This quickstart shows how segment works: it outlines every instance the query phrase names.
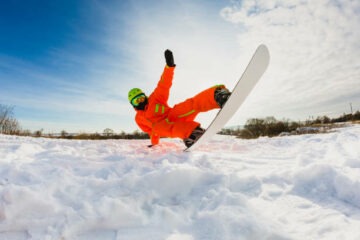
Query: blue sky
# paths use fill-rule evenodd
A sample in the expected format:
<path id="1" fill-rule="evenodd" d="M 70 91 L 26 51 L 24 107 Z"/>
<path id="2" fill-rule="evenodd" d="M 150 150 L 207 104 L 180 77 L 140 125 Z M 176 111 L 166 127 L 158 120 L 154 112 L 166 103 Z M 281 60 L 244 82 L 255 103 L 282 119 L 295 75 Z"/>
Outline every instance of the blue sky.
<path id="1" fill-rule="evenodd" d="M 71 131 L 100 131 L 101 128 L 91 126 L 98 121 L 105 121 L 109 118 L 114 118 L 110 112 L 92 111 L 92 106 L 87 103 L 89 98 L 93 98 L 93 103 L 99 98 L 103 100 L 111 98 L 119 100 L 122 96 L 106 91 L 101 84 L 101 72 L 111 71 L 114 67 L 101 59 L 118 59 L 118 64 L 125 58 L 130 58 L 121 52 L 113 53 L 109 47 L 103 43 L 107 35 L 106 28 L 108 24 L 105 13 L 106 9 L 116 6 L 120 13 L 124 12 L 126 4 L 120 2 L 109 2 L 105 5 L 100 5 L 94 1 L 7 1 L 1 9 L 0 22 L 1 35 L 0 40 L 0 81 L 1 85 L 0 96 L 1 103 L 15 105 L 15 114 L 25 128 L 29 128 L 33 130 L 43 128 L 49 131 L 57 131 L 64 129 Z M 116 24 L 120 29 L 126 29 L 119 20 Z M 71 106 L 72 98 L 76 102 L 76 106 Z M 121 37 L 122 31 L 117 37 Z"/>
<path id="2" fill-rule="evenodd" d="M 359 59 L 359 4 L 355 1 L 292 1 L 291 5 L 284 1 L 224 1 L 192 1 L 188 0 L 164 1 L 5 1 L 0 9 L 0 104 L 15 105 L 15 114 L 24 129 L 38 130 L 42 128 L 47 132 L 59 132 L 64 129 L 69 132 L 100 132 L 109 127 L 117 132 L 138 130 L 133 120 L 135 115 L 127 100 L 127 91 L 133 87 L 139 87 L 149 94 L 157 83 L 164 65 L 163 51 L 168 48 L 173 50 L 177 66 L 169 103 L 173 105 L 212 85 L 224 83 L 231 89 L 240 76 L 257 45 L 264 43 L 269 47 L 272 58 L 268 71 L 238 113 L 234 116 L 229 125 L 243 124 L 247 118 L 271 116 L 303 120 L 311 116 L 323 115 L 336 116 L 348 111 L 350 101 L 355 111 L 360 108 Z M 196 119 L 206 126 L 217 112 L 208 112 Z"/>
<path id="3" fill-rule="evenodd" d="M 70 107 L 66 109 L 60 102 L 65 99 L 70 103 L 70 99 L 85 95 L 87 90 L 94 91 L 88 84 L 94 87 L 99 87 L 89 82 L 89 76 L 93 75 L 94 59 L 98 56 L 107 54 L 103 46 L 97 42 L 95 36 L 103 36 L 102 24 L 104 24 L 104 17 L 98 14 L 94 4 L 87 4 L 87 1 L 6 1 L 0 11 L 0 27 L 1 31 L 0 44 L 0 63 L 1 103 L 15 105 L 15 114 L 25 128 L 29 128 L 33 130 L 48 127 L 41 124 L 45 123 L 50 128 L 59 129 L 63 123 L 67 124 L 80 123 L 89 118 L 97 117 L 96 114 L 87 113 L 88 106 L 84 106 L 84 111 L 78 112 Z M 98 67 L 102 69 L 107 67 L 97 63 Z M 87 57 L 90 61 L 85 61 Z M 89 87 L 86 91 L 85 86 Z"/>

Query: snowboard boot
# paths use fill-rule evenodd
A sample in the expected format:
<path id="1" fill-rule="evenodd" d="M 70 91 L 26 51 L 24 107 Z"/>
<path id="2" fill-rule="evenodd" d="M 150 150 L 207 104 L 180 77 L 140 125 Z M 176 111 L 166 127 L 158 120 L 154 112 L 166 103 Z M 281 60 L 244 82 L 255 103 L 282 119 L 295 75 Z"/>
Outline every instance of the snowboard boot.
<path id="1" fill-rule="evenodd" d="M 185 145 L 187 146 L 185 147 L 189 147 L 191 146 L 202 136 L 205 131 L 205 129 L 204 129 L 199 126 L 195 128 L 189 137 L 183 140 Z"/>
<path id="2" fill-rule="evenodd" d="M 224 88 L 218 88 L 215 90 L 214 97 L 216 102 L 219 107 L 222 108 L 228 99 L 231 94 L 228 89 Z"/>

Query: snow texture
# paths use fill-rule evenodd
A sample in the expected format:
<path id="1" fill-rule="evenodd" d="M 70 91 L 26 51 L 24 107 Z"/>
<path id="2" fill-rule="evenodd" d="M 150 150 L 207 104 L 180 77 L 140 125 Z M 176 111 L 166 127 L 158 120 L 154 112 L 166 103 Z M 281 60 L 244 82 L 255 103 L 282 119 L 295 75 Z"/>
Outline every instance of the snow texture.
<path id="1" fill-rule="evenodd" d="M 49 239 L 64 240 L 73 239 L 162 240 L 243 240 L 327 239 L 360 239 L 360 125 L 354 125 L 332 133 L 243 140 L 228 136 L 217 136 L 195 151 L 183 153 L 183 143 L 177 139 L 162 139 L 162 145 L 147 149 L 148 140 L 73 141 L 0 135 L 0 239 Z"/>

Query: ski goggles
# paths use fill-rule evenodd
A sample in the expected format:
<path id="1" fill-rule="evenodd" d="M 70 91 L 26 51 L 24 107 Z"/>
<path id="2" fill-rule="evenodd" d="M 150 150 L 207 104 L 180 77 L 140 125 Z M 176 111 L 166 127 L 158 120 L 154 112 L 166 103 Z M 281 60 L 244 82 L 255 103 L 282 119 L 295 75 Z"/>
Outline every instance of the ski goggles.
<path id="1" fill-rule="evenodd" d="M 134 106 L 138 106 L 140 103 L 144 102 L 146 98 L 144 94 L 141 94 L 137 96 L 131 100 L 131 104 Z"/>

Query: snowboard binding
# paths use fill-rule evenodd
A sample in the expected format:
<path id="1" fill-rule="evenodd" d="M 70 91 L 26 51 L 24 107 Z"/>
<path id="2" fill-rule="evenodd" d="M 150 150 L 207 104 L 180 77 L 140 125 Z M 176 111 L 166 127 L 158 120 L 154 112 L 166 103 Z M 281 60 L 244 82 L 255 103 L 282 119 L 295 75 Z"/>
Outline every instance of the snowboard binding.
<path id="1" fill-rule="evenodd" d="M 185 145 L 187 146 L 185 147 L 189 147 L 191 146 L 202 136 L 205 131 L 205 129 L 204 129 L 199 126 L 195 128 L 189 137 L 183 140 Z"/>
<path id="2" fill-rule="evenodd" d="M 228 89 L 224 88 L 217 88 L 214 93 L 214 97 L 217 104 L 220 108 L 222 108 L 228 99 L 230 97 L 231 93 Z"/>

